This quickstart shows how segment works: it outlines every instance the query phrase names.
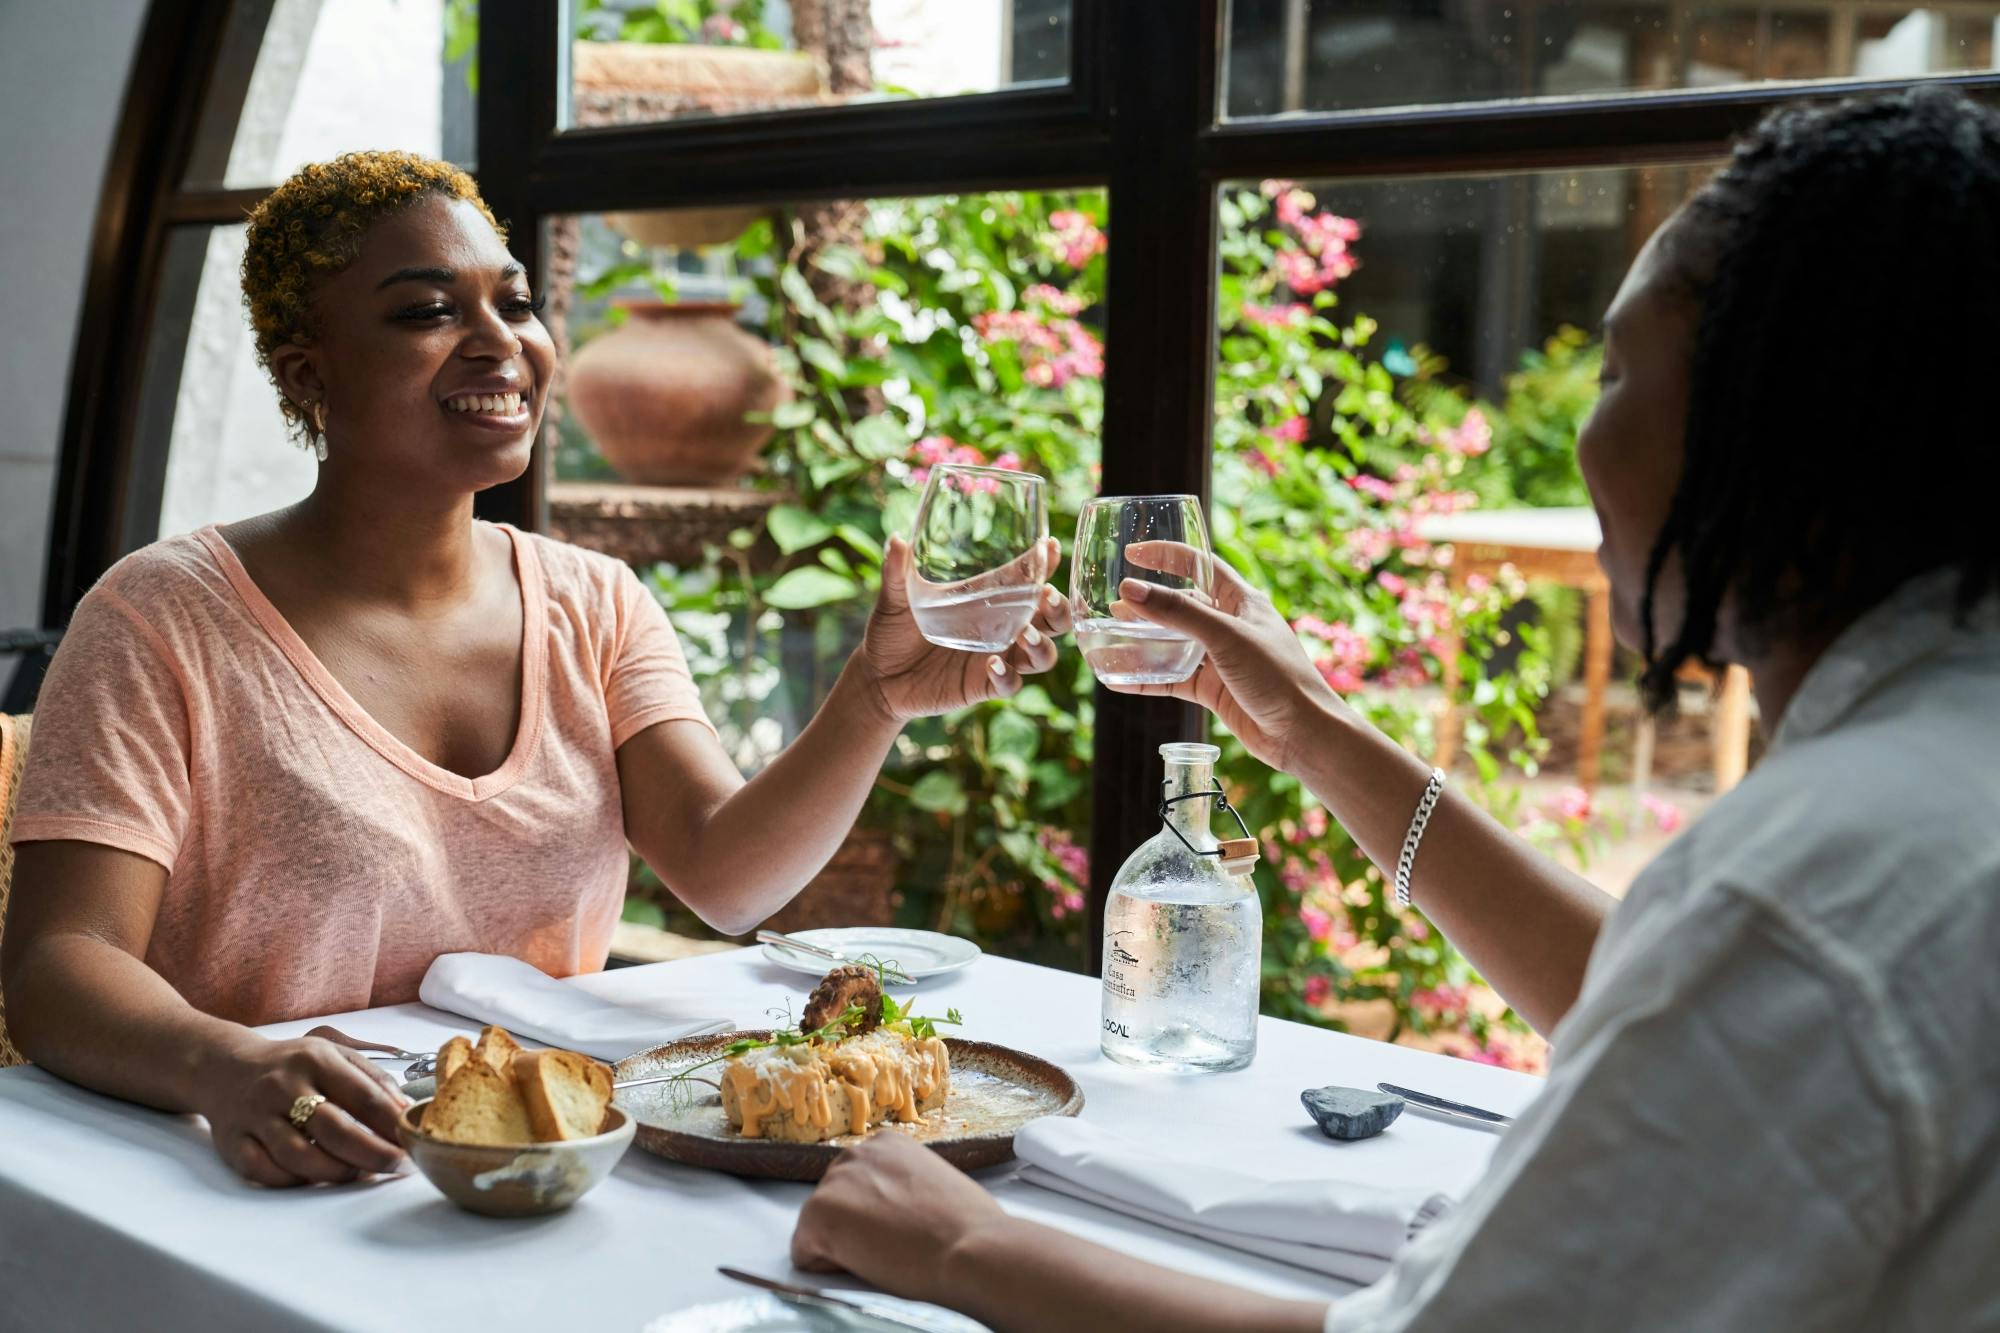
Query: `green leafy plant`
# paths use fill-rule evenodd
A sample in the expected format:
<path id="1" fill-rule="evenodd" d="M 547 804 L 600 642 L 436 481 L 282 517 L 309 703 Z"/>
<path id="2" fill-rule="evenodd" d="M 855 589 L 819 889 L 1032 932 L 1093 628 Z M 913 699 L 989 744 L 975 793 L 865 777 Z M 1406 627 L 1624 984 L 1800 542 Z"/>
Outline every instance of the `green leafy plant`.
<path id="1" fill-rule="evenodd" d="M 652 570 L 651 583 L 679 626 L 706 703 L 742 762 L 757 763 L 811 715 L 854 644 L 876 592 L 886 537 L 908 531 L 926 469 L 953 460 L 1032 469 L 1051 480 L 1051 530 L 1067 543 L 1079 505 L 1095 493 L 1102 392 L 1104 193 L 1020 193 L 872 204 L 859 245 L 820 251 L 805 269 L 786 261 L 789 215 L 752 229 L 737 246 L 738 271 L 757 289 L 793 400 L 778 410 L 760 484 L 783 494 L 760 531 L 740 533 L 695 568 Z M 1453 585 L 1419 528 L 1426 514 L 1560 493 L 1555 462 L 1537 457 L 1517 476 L 1498 461 L 1503 431 L 1555 447 L 1573 435 L 1592 352 L 1567 334 L 1526 364 L 1503 405 L 1484 404 L 1452 387 L 1437 361 L 1376 355 L 1374 321 L 1339 309 L 1338 287 L 1361 251 L 1361 229 L 1292 185 L 1277 181 L 1222 197 L 1214 529 L 1218 553 L 1271 593 L 1330 682 L 1390 735 L 1421 751 L 1433 745 L 1442 653 L 1457 649 L 1464 737 L 1484 797 L 1504 813 L 1512 799 L 1500 777 L 1537 763 L 1534 713 L 1550 680 L 1540 630 L 1503 628 L 1502 612 L 1523 593 L 1518 579 Z M 1083 961 L 1093 680 L 1079 657 L 1071 654 L 1011 700 L 913 724 L 899 741 L 861 820 L 896 841 L 903 920 L 972 937 L 1011 955 L 1076 967 Z M 1256 882 L 1266 907 L 1264 1008 L 1280 1016 L 1336 1024 L 1341 1001 L 1388 1001 L 1400 1030 L 1459 1033 L 1481 1053 L 1496 1018 L 1456 999 L 1474 978 L 1425 921 L 1388 905 L 1381 875 L 1290 776 L 1268 771 L 1225 735 L 1220 777 L 1265 847 Z M 856 308 L 828 304 L 815 292 L 833 278 L 872 295 Z"/>

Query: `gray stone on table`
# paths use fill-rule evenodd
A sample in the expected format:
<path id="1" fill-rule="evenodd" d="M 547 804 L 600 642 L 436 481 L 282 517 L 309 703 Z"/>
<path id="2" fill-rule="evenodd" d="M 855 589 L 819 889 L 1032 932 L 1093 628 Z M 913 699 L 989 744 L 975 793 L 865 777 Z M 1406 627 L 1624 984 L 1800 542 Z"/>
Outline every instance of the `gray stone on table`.
<path id="1" fill-rule="evenodd" d="M 1327 1137 L 1347 1141 L 1365 1139 L 1381 1133 L 1402 1113 L 1405 1103 L 1402 1097 L 1377 1091 L 1337 1086 L 1303 1090 L 1300 1101 Z"/>

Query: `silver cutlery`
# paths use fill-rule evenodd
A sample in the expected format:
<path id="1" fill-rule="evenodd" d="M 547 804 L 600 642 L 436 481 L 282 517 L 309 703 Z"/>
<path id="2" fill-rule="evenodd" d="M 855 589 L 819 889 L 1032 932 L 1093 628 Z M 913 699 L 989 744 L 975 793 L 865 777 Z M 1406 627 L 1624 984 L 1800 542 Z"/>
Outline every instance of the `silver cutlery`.
<path id="1" fill-rule="evenodd" d="M 895 1333 L 938 1333 L 943 1325 L 930 1321 L 924 1322 L 886 1314 L 823 1290 L 798 1286 L 720 1265 L 717 1271 L 730 1279 L 768 1291 L 787 1303 L 804 1308 L 832 1312 L 851 1326 L 868 1329 L 891 1330 Z"/>
<path id="2" fill-rule="evenodd" d="M 1377 1083 L 1378 1090 L 1402 1098 L 1411 1103 L 1439 1113 L 1490 1126 L 1510 1126 L 1515 1122 L 1513 1117 L 1387 1083 Z"/>
<path id="3" fill-rule="evenodd" d="M 436 1053 L 409 1051 L 390 1045 L 365 1041 L 354 1037 L 328 1025 L 322 1025 L 309 1030 L 304 1036 L 321 1038 L 357 1051 L 367 1058 L 395 1062 L 412 1062 L 426 1067 L 414 1074 L 406 1070 L 406 1077 L 419 1077 L 434 1072 Z"/>
<path id="4" fill-rule="evenodd" d="M 755 937 L 758 942 L 771 944 L 838 963 L 863 963 L 867 960 L 852 957 L 840 950 L 828 948 L 775 931 L 759 929 Z M 865 963 L 869 966 L 879 966 L 884 979 L 898 984 L 913 985 L 917 980 L 892 964 L 884 963 Z"/>

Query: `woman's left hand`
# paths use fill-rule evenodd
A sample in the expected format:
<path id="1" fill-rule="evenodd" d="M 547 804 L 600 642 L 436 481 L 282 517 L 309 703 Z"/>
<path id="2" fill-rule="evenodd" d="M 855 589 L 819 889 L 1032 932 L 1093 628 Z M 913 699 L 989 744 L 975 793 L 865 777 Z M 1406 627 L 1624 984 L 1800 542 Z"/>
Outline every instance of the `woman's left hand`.
<path id="1" fill-rule="evenodd" d="M 793 1264 L 806 1271 L 847 1271 L 892 1294 L 938 1303 L 946 1277 L 941 1260 L 975 1232 L 1007 1222 L 1007 1216 L 983 1187 L 905 1134 L 884 1130 L 845 1150 L 830 1168 L 802 1210 L 792 1240 Z"/>
<path id="2" fill-rule="evenodd" d="M 870 673 L 887 713 L 898 722 L 945 713 L 987 700 L 1012 696 L 1020 690 L 1023 676 L 1048 671 L 1058 659 L 1054 639 L 1071 631 L 1069 603 L 1054 587 L 1043 586 L 1031 624 L 1003 654 L 972 653 L 937 647 L 922 637 L 910 608 L 907 589 L 911 547 L 902 538 L 891 539 L 883 562 L 881 589 L 857 657 Z M 1046 538 L 1020 560 L 1027 581 L 1040 582 L 1052 574 L 1061 556 L 1055 539 Z"/>

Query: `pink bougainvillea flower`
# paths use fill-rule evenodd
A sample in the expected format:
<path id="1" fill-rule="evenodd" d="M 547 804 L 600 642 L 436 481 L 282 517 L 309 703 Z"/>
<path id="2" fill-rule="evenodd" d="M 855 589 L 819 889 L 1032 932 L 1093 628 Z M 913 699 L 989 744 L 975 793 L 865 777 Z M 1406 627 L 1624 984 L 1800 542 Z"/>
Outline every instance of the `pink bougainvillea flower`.
<path id="1" fill-rule="evenodd" d="M 1022 364 L 1022 378 L 1035 387 L 1060 388 L 1079 375 L 1094 378 L 1103 375 L 1103 345 L 1084 325 L 1063 315 L 1044 320 L 1028 310 L 984 312 L 973 319 L 974 330 L 988 343 L 1009 342 L 1015 345 Z"/>
<path id="2" fill-rule="evenodd" d="M 747 29 L 739 22 L 725 14 L 713 14 L 703 21 L 701 28 L 703 42 L 710 44 L 735 44 L 744 41 L 747 36 Z"/>
<path id="3" fill-rule="evenodd" d="M 1567 821 L 1588 821 L 1592 815 L 1591 794 L 1579 786 L 1571 786 L 1563 789 L 1552 801 L 1553 812 L 1561 819 Z"/>
<path id="4" fill-rule="evenodd" d="M 1303 999 L 1308 1006 L 1317 1009 L 1325 1005 L 1331 996 L 1331 979 L 1323 974 L 1313 974 L 1307 978 L 1303 988 Z"/>
<path id="5" fill-rule="evenodd" d="M 1480 408 L 1472 408 L 1459 424 L 1439 437 L 1438 442 L 1450 452 L 1466 457 L 1475 457 L 1485 453 L 1492 447 L 1492 432 L 1490 424 Z"/>
<path id="6" fill-rule="evenodd" d="M 1264 429 L 1264 434 L 1275 440 L 1292 443 L 1303 442 L 1308 436 L 1310 425 L 1308 419 L 1302 416 L 1294 416 Z"/>
<path id="7" fill-rule="evenodd" d="M 1308 307 L 1300 303 L 1292 302 L 1268 306 L 1246 301 L 1243 307 L 1243 318 L 1247 322 L 1267 327 L 1290 327 L 1302 323 L 1310 314 Z"/>
<path id="8" fill-rule="evenodd" d="M 1072 210 L 1059 210 L 1049 215 L 1053 234 L 1044 240 L 1071 268 L 1082 268 L 1094 256 L 1105 251 L 1108 243 L 1105 234 L 1086 214 Z"/>
<path id="9" fill-rule="evenodd" d="M 1280 465 L 1275 458 L 1261 450 L 1254 448 L 1248 451 L 1247 460 L 1252 467 L 1270 477 L 1276 478 L 1281 470 Z"/>
<path id="10" fill-rule="evenodd" d="M 1313 805 L 1305 809 L 1302 816 L 1302 828 L 1308 838 L 1315 840 L 1325 837 L 1329 828 L 1329 817 L 1324 807 Z"/>
<path id="11" fill-rule="evenodd" d="M 1436 987 L 1415 992 L 1411 997 L 1411 1005 L 1421 1015 L 1433 1022 L 1450 1015 L 1462 1015 L 1468 1011 L 1471 990 L 1465 985 L 1442 984 Z"/>
<path id="12" fill-rule="evenodd" d="M 1332 917 L 1317 908 L 1306 906 L 1301 909 L 1300 914 L 1301 920 L 1306 927 L 1311 940 L 1316 943 L 1324 943 L 1333 935 L 1334 923 Z"/>
<path id="13" fill-rule="evenodd" d="M 1641 797 L 1642 806 L 1656 827 L 1663 833 L 1674 834 L 1684 825 L 1685 817 L 1681 809 L 1669 801 L 1650 792 Z"/>
<path id="14" fill-rule="evenodd" d="M 1041 306 L 1058 315 L 1073 317 L 1081 312 L 1085 304 L 1082 298 L 1047 284 L 1039 283 L 1029 286 L 1023 293 L 1023 297 L 1028 303 Z"/>
<path id="15" fill-rule="evenodd" d="M 912 458 L 916 464 L 911 473 L 914 484 L 921 486 L 927 483 L 933 466 L 941 464 L 984 465 L 986 461 L 984 454 L 974 446 L 962 445 L 950 437 L 941 435 L 920 438 L 913 447 Z"/>
<path id="16" fill-rule="evenodd" d="M 1387 503 L 1393 502 L 1399 497 L 1393 484 L 1380 478 L 1364 474 L 1348 478 L 1347 484 L 1356 491 Z"/>

